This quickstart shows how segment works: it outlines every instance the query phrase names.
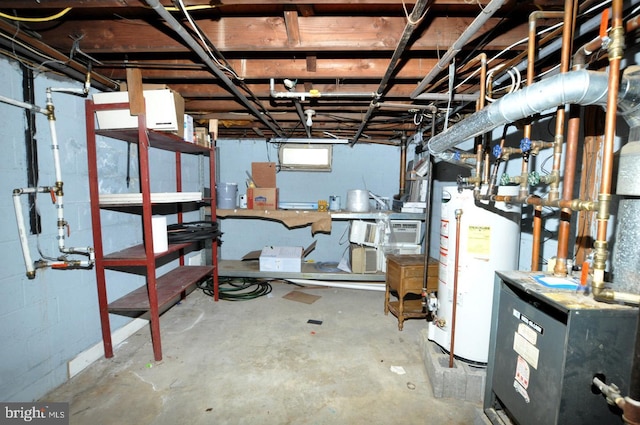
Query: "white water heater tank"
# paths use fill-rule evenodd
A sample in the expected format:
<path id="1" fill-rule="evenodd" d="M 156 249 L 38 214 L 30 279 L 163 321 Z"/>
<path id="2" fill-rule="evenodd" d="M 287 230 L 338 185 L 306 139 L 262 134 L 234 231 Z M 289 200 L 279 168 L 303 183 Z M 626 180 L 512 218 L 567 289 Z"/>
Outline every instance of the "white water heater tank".
<path id="1" fill-rule="evenodd" d="M 475 201 L 472 189 L 465 189 L 459 192 L 457 186 L 443 186 L 441 214 L 440 252 L 437 319 L 428 324 L 428 338 L 450 352 L 451 341 L 456 238 L 456 210 L 461 210 L 458 267 L 454 354 L 458 358 L 477 363 L 487 363 L 489 346 L 495 270 L 516 270 L 518 266 L 520 238 L 521 205 L 509 205 L 502 202 L 490 203 L 486 201 Z M 498 195 L 518 196 L 519 186 L 505 186 L 499 188 Z"/>

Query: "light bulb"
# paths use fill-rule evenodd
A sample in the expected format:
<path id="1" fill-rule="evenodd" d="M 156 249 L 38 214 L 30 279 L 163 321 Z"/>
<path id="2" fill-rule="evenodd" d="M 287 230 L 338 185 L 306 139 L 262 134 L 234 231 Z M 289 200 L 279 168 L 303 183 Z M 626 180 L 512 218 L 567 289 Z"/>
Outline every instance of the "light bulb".
<path id="1" fill-rule="evenodd" d="M 290 91 L 294 89 L 296 87 L 297 81 L 298 80 L 284 79 L 283 82 L 284 86 Z"/>
<path id="2" fill-rule="evenodd" d="M 311 109 L 308 109 L 303 112 L 307 115 L 306 126 L 308 127 L 312 127 L 313 124 L 312 117 L 315 113 L 315 111 Z"/>

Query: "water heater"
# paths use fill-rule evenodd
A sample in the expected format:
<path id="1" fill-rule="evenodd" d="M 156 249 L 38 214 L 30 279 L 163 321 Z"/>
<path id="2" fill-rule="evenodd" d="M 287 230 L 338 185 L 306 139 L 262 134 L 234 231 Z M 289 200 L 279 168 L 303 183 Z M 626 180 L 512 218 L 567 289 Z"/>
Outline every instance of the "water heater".
<path id="1" fill-rule="evenodd" d="M 521 209 L 520 205 L 510 205 L 499 202 L 475 201 L 472 189 L 465 189 L 459 191 L 457 186 L 446 186 L 442 193 L 438 298 L 438 308 L 435 320 L 428 324 L 428 337 L 449 352 L 451 344 L 454 276 L 457 226 L 455 215 L 457 210 L 461 210 L 460 227 L 455 330 L 454 355 L 459 358 L 476 363 L 486 363 L 488 354 L 495 270 L 514 270 L 518 268 Z M 500 188 L 498 194 L 517 196 L 519 187 L 506 186 Z"/>

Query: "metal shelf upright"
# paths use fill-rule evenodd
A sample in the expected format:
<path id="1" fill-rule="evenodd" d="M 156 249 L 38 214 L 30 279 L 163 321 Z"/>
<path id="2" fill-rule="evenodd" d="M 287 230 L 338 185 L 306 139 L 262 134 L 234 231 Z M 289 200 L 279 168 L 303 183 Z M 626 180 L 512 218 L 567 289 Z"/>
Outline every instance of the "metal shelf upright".
<path id="1" fill-rule="evenodd" d="M 217 240 L 212 240 L 211 265 L 188 266 L 183 263 L 185 254 L 202 246 L 201 242 L 170 244 L 167 251 L 155 254 L 153 247 L 152 216 L 155 207 L 159 207 L 157 201 L 152 201 L 149 166 L 149 148 L 175 152 L 176 182 L 176 193 L 182 192 L 182 154 L 202 155 L 208 158 L 209 180 L 211 196 L 210 207 L 212 211 L 211 217 L 215 221 L 215 150 L 187 142 L 173 134 L 147 129 L 144 114 L 138 115 L 138 127 L 134 129 L 96 130 L 96 112 L 110 110 L 129 109 L 129 103 L 96 104 L 91 100 L 87 100 L 85 105 L 88 166 L 92 224 L 96 260 L 95 265 L 99 306 L 105 357 L 113 357 L 113 351 L 109 313 L 149 318 L 154 357 L 156 361 L 162 360 L 162 351 L 160 329 L 160 314 L 184 297 L 199 281 L 209 278 L 213 279 L 214 301 L 218 300 Z M 127 204 L 123 212 L 141 215 L 143 243 L 116 252 L 104 254 L 101 210 L 108 208 L 114 210 L 113 204 L 101 202 L 99 190 L 98 165 L 96 135 L 119 141 L 124 141 L 136 145 L 138 149 L 138 158 L 141 201 L 136 205 Z M 145 275 L 146 284 L 109 303 L 105 273 L 106 269 Z M 157 267 L 177 259 L 180 265 L 161 276 L 157 275 Z M 184 202 L 169 200 L 169 204 L 174 205 L 178 223 L 182 222 Z"/>

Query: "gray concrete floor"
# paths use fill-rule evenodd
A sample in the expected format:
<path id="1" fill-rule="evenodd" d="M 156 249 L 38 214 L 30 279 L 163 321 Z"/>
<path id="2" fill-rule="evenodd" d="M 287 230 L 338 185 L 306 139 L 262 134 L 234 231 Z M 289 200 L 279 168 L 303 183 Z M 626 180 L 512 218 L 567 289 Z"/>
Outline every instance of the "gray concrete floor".
<path id="1" fill-rule="evenodd" d="M 299 288 L 291 284 L 274 282 L 272 294 L 255 300 L 234 302 L 224 301 L 214 302 L 200 291 L 196 291 L 161 317 L 163 360 L 154 363 L 148 327 L 144 328 L 116 348 L 114 357 L 97 361 L 80 374 L 47 395 L 44 400 L 70 402 L 70 424 L 154 424 L 404 424 L 463 425 L 472 424 L 478 405 L 458 400 L 434 398 L 420 351 L 420 332 L 426 325 L 425 320 L 406 320 L 403 331 L 398 331 L 396 317 L 383 315 L 384 292 L 316 287 Z M 310 304 L 282 298 L 293 290 L 320 297 Z M 321 326 L 307 323 L 308 319 L 322 320 Z M 391 370 L 395 365 L 407 373 L 401 375 Z"/>

